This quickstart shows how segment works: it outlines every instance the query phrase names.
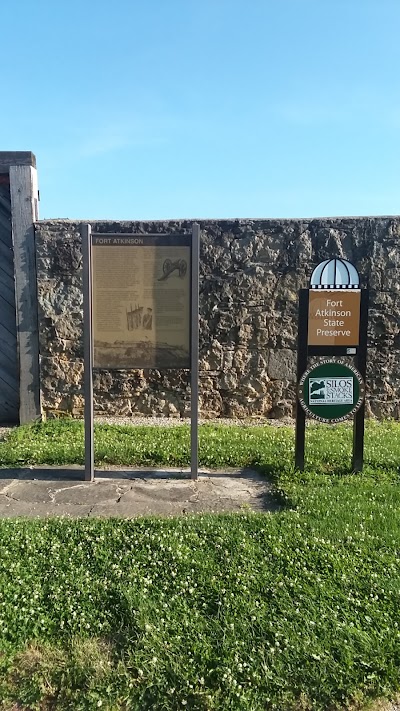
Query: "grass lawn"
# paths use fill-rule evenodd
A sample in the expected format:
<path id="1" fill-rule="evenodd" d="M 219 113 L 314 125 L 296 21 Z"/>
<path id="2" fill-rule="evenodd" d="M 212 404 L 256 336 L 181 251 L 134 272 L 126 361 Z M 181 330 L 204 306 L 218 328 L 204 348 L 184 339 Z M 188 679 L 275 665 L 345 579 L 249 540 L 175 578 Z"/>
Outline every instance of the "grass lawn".
<path id="1" fill-rule="evenodd" d="M 203 466 L 257 466 L 273 478 L 288 506 L 277 514 L 201 515 L 171 519 L 151 518 L 130 520 L 0 520 L 0 708 L 5 710 L 98 709 L 246 711 L 360 708 L 368 698 L 393 697 L 400 688 L 400 426 L 394 423 L 368 424 L 366 436 L 366 466 L 362 476 L 350 473 L 351 428 L 312 426 L 307 431 L 308 468 L 301 474 L 293 470 L 293 431 L 288 428 L 255 428 L 203 426 L 200 432 L 200 459 Z M 134 428 L 99 425 L 96 429 L 97 463 L 183 465 L 189 462 L 188 428 Z M 0 447 L 0 464 L 6 467 L 27 464 L 83 462 L 83 430 L 79 422 L 55 422 L 16 429 Z"/>

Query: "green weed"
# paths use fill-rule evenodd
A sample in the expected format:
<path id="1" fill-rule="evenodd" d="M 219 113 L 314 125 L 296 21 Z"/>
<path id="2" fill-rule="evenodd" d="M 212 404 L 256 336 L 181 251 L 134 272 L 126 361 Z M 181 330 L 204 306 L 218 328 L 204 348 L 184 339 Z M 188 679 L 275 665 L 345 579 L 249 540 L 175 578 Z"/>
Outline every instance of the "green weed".
<path id="1" fill-rule="evenodd" d="M 4 520 L 0 522 L 0 695 L 4 709 L 89 711 L 97 709 L 232 711 L 319 711 L 360 708 L 365 701 L 392 696 L 400 689 L 400 546 L 399 425 L 392 423 L 368 424 L 366 436 L 366 468 L 362 475 L 350 473 L 351 430 L 348 426 L 307 428 L 308 466 L 303 474 L 293 469 L 293 432 L 288 428 L 202 427 L 201 461 L 210 466 L 257 466 L 273 476 L 288 506 L 276 514 L 201 515 L 177 518 L 101 519 Z M 127 455 L 132 463 L 185 464 L 188 460 L 188 429 L 122 428 L 99 426 L 96 431 L 97 452 L 117 464 Z M 82 426 L 74 421 L 16 429 L 1 449 L 3 463 L 14 454 L 21 461 L 41 461 L 56 449 L 59 463 L 81 456 Z"/>

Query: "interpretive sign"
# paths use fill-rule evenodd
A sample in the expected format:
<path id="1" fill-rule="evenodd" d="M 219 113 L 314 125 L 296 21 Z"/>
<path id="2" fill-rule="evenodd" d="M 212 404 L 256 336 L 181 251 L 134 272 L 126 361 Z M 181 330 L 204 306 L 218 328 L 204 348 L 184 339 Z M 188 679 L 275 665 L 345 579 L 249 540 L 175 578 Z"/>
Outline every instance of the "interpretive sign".
<path id="1" fill-rule="evenodd" d="M 308 345 L 322 346 L 327 345 L 338 345 L 352 347 L 359 345 L 360 304 L 361 294 L 360 290 L 349 291 L 343 290 L 319 290 L 309 292 Z"/>
<path id="2" fill-rule="evenodd" d="M 92 234 L 93 323 L 94 353 L 93 366 L 110 369 L 133 368 L 190 368 L 191 235 L 153 236 L 106 235 Z"/>
<path id="3" fill-rule="evenodd" d="M 190 369 L 191 407 L 191 478 L 198 479 L 198 386 L 199 364 L 199 258 L 200 228 L 198 224 L 193 224 L 191 233 L 174 234 L 92 233 L 90 224 L 81 225 L 83 257 L 84 345 L 85 437 L 85 480 L 94 481 L 94 449 L 93 368 L 118 369 Z"/>
<path id="4" fill-rule="evenodd" d="M 299 469 L 304 469 L 305 439 L 305 421 L 306 415 L 322 422 L 332 423 L 339 422 L 354 416 L 353 453 L 353 471 L 362 471 L 363 458 L 368 310 L 368 290 L 360 288 L 360 279 L 356 267 L 347 260 L 337 257 L 320 262 L 312 272 L 309 288 L 299 290 L 297 380 L 298 384 L 297 400 L 295 462 Z M 336 360 L 327 360 L 326 356 L 354 356 L 355 365 Z M 324 360 L 308 368 L 308 356 L 324 356 Z"/>
<path id="5" fill-rule="evenodd" d="M 362 376 L 354 366 L 337 360 L 322 360 L 321 362 L 307 369 L 300 379 L 298 389 L 299 401 L 306 414 L 321 422 L 334 423 L 341 422 L 353 416 L 359 409 L 363 402 L 365 394 L 365 388 Z"/>

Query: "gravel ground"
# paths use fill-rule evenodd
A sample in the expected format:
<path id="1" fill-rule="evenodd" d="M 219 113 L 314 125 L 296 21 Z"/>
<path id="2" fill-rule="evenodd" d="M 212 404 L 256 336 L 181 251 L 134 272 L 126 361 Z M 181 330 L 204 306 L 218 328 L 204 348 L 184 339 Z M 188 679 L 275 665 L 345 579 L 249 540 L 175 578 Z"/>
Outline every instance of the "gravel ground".
<path id="1" fill-rule="evenodd" d="M 156 425 L 169 427 L 178 426 L 190 423 L 190 418 L 183 419 L 179 418 L 163 417 L 112 417 L 96 416 L 95 422 L 112 424 L 129 425 Z M 200 424 L 214 424 L 227 425 L 252 426 L 272 425 L 277 427 L 282 426 L 294 425 L 294 420 L 289 418 L 279 419 L 252 418 L 240 419 L 229 418 L 207 419 L 199 418 Z"/>

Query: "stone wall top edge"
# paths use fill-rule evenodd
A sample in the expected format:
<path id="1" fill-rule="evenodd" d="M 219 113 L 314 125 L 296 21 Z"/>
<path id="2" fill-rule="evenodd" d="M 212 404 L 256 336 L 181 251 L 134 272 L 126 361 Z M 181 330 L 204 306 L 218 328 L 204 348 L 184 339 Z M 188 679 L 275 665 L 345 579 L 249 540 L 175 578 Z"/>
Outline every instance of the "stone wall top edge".
<path id="1" fill-rule="evenodd" d="M 363 216 L 340 216 L 285 218 L 254 218 L 250 217 L 246 218 L 182 218 L 150 219 L 143 220 L 139 219 L 124 220 L 114 219 L 88 219 L 52 218 L 39 220 L 35 223 L 37 227 L 49 225 L 79 225 L 83 223 L 92 225 L 101 224 L 120 224 L 124 225 L 135 224 L 155 224 L 178 223 L 191 223 L 196 222 L 204 224 L 237 223 L 261 223 L 265 222 L 283 224 L 297 223 L 340 222 L 348 221 L 357 222 L 362 222 L 366 220 L 378 221 L 383 220 L 400 220 L 400 215 L 367 215 Z"/>

